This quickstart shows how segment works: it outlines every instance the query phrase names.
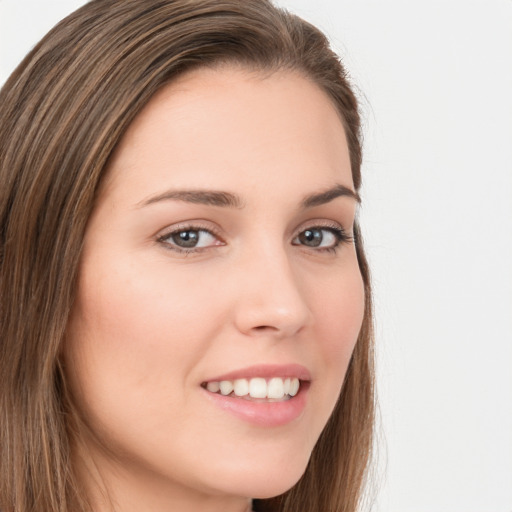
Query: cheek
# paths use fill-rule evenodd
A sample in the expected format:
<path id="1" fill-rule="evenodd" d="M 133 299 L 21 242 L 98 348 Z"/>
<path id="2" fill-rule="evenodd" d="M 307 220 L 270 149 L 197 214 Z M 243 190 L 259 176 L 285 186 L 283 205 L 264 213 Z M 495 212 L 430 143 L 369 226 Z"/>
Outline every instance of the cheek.
<path id="1" fill-rule="evenodd" d="M 335 356 L 345 357 L 351 354 L 359 333 L 364 315 L 365 302 L 363 281 L 359 269 L 356 267 L 351 270 L 343 271 L 320 289 L 313 289 L 311 293 L 315 295 L 315 319 L 317 327 L 321 333 L 322 347 L 325 352 Z M 340 358 L 334 357 L 333 362 Z"/>
<path id="2" fill-rule="evenodd" d="M 192 370 L 207 351 L 207 343 L 214 335 L 218 322 L 209 321 L 218 311 L 204 310 L 199 324 L 198 316 L 205 291 L 198 283 L 187 283 L 182 271 L 172 276 L 162 274 L 163 268 L 143 262 L 138 264 L 118 258 L 110 259 L 105 256 L 100 258 L 89 258 L 81 270 L 77 298 L 70 319 L 64 353 L 70 387 L 82 416 L 94 435 L 121 457 L 134 453 L 142 454 L 142 460 L 150 460 L 163 450 L 162 434 L 179 439 L 184 438 L 180 428 L 187 419 L 187 404 L 193 402 L 193 389 L 190 385 Z"/>
<path id="3" fill-rule="evenodd" d="M 128 416 L 136 404 L 143 411 L 149 409 L 156 400 L 178 401 L 172 390 L 185 379 L 186 372 L 202 349 L 200 340 L 188 337 L 185 345 L 186 325 L 190 325 L 187 295 L 179 294 L 179 300 L 159 274 L 148 265 L 140 266 L 118 259 L 103 257 L 101 265 L 96 258 L 90 258 L 82 268 L 77 297 L 70 319 L 65 350 L 67 362 L 73 368 L 71 378 L 75 383 L 75 390 L 88 399 L 89 409 L 97 408 L 103 404 L 103 408 L 97 411 L 99 416 L 110 408 Z M 107 263 L 115 260 L 115 265 Z"/>
<path id="4" fill-rule="evenodd" d="M 187 354 L 193 355 L 196 348 L 199 352 L 201 347 L 195 347 L 195 339 L 190 329 L 196 322 L 202 299 L 198 289 L 177 274 L 172 276 L 162 275 L 158 268 L 144 262 L 140 265 L 125 263 L 117 258 L 115 267 L 92 261 L 82 271 L 77 302 L 73 317 L 77 319 L 75 323 L 78 337 L 90 340 L 86 343 L 93 350 L 100 352 L 110 352 L 125 361 L 130 369 L 139 368 L 146 360 L 161 361 L 162 357 L 169 360 L 184 359 Z M 101 269 L 101 273 L 94 270 Z"/>
<path id="5" fill-rule="evenodd" d="M 352 270 L 340 272 L 339 276 L 333 278 L 321 289 L 312 290 L 315 318 L 315 323 L 318 334 L 316 352 L 317 364 L 324 369 L 322 379 L 318 379 L 319 394 L 323 396 L 323 402 L 327 411 L 332 411 L 339 396 L 349 362 L 359 335 L 364 315 L 365 302 L 364 293 L 364 285 L 358 267 L 353 266 Z"/>
<path id="6" fill-rule="evenodd" d="M 192 279 L 190 274 L 179 268 L 173 272 L 159 260 L 138 259 L 132 254 L 128 257 L 112 257 L 105 251 L 88 257 L 81 269 L 77 298 L 69 323 L 66 347 L 67 359 L 74 369 L 70 378 L 76 381 L 75 388 L 87 403 L 87 415 L 111 417 L 114 411 L 126 419 L 137 409 L 151 417 L 156 417 L 151 410 L 164 403 L 176 411 L 180 411 L 187 400 L 194 369 L 207 353 L 211 340 L 218 338 L 218 331 L 226 324 L 225 316 L 229 310 L 222 307 L 221 301 L 211 301 L 212 288 L 204 284 L 204 279 Z"/>

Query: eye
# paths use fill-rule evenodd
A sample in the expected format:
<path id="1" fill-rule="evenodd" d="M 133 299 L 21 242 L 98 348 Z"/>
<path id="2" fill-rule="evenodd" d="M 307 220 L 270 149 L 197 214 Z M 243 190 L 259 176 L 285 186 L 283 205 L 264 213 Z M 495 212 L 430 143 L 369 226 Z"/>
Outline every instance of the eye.
<path id="1" fill-rule="evenodd" d="M 159 242 L 166 244 L 171 249 L 181 252 L 192 252 L 209 247 L 224 244 L 210 231 L 204 228 L 190 227 L 185 228 L 181 228 L 167 233 L 159 238 Z"/>
<path id="2" fill-rule="evenodd" d="M 340 244 L 351 240 L 351 237 L 346 234 L 343 228 L 337 226 L 333 227 L 312 227 L 302 231 L 294 239 L 292 243 L 295 245 L 300 245 L 315 249 L 331 251 L 335 251 Z"/>

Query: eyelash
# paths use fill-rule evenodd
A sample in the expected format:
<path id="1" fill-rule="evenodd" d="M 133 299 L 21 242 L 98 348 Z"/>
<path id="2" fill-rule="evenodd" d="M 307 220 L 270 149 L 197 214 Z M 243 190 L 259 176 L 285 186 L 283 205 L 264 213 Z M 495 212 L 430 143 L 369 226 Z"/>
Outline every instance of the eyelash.
<path id="1" fill-rule="evenodd" d="M 307 231 L 319 230 L 320 231 L 327 231 L 332 234 L 335 238 L 335 242 L 333 246 L 327 247 L 312 248 L 307 246 L 302 246 L 307 249 L 310 248 L 315 251 L 325 253 L 336 253 L 341 245 L 352 243 L 354 241 L 353 236 L 349 235 L 342 227 L 336 224 L 329 225 L 316 225 L 310 226 L 302 230 L 295 236 L 293 240 L 295 240 L 303 233 Z M 293 244 L 296 245 L 301 245 L 299 244 Z"/>
<path id="2" fill-rule="evenodd" d="M 221 241 L 221 245 L 225 245 L 217 231 L 211 227 L 207 227 L 196 224 L 192 225 L 182 225 L 175 227 L 158 238 L 157 241 L 166 246 L 167 249 L 174 251 L 180 254 L 187 255 L 201 252 L 211 247 L 212 246 L 195 248 L 183 248 L 169 242 L 169 240 L 172 236 L 187 232 L 191 232 L 206 233 Z"/>
<path id="3" fill-rule="evenodd" d="M 157 241 L 165 246 L 170 250 L 186 255 L 202 252 L 212 247 L 211 245 L 204 247 L 198 247 L 184 248 L 169 242 L 170 238 L 181 233 L 190 232 L 206 233 L 214 237 L 222 242 L 219 246 L 225 244 L 217 231 L 210 227 L 206 227 L 199 225 L 184 225 L 176 227 L 159 237 Z M 336 240 L 334 245 L 329 247 L 310 247 L 303 245 L 302 247 L 306 249 L 311 249 L 316 252 L 327 253 L 336 253 L 341 245 L 352 243 L 354 240 L 353 236 L 349 235 L 342 227 L 336 224 L 329 225 L 316 225 L 310 226 L 300 231 L 293 239 L 292 244 L 296 246 L 301 246 L 302 244 L 293 242 L 302 234 L 308 231 L 326 231 L 332 234 Z"/>

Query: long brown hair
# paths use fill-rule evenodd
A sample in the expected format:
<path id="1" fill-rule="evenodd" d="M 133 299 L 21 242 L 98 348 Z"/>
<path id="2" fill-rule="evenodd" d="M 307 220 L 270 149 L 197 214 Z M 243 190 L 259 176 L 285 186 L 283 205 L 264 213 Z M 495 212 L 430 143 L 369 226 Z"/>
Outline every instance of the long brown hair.
<path id="1" fill-rule="evenodd" d="M 344 69 L 322 33 L 305 21 L 272 5 L 269 0 L 93 0 L 62 21 L 35 47 L 12 74 L 0 92 L 0 508 L 4 512 L 84 512 L 87 508 L 70 460 L 74 410 L 59 361 L 59 353 L 74 296 L 78 266 L 85 230 L 107 162 L 124 132 L 155 92 L 189 69 L 230 63 L 268 72 L 287 69 L 302 73 L 326 92 L 338 110 L 346 131 L 355 188 L 361 188 L 361 151 L 359 109 Z M 307 470 L 297 485 L 280 497 L 254 502 L 255 509 L 284 512 L 355 512 L 360 499 L 371 451 L 374 405 L 371 292 L 368 268 L 358 227 L 354 238 L 365 287 L 366 305 L 364 320 L 339 401 L 314 450 Z"/>

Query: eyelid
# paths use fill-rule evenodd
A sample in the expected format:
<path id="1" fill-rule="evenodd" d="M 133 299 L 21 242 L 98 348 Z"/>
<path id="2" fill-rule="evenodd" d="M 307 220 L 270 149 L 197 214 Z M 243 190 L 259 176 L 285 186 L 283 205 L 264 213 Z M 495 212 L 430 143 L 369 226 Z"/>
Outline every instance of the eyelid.
<path id="1" fill-rule="evenodd" d="M 335 253 L 343 245 L 354 243 L 354 238 L 351 232 L 353 230 L 346 230 L 342 224 L 338 222 L 329 220 L 323 220 L 315 219 L 317 220 L 312 220 L 303 225 L 297 230 L 292 238 L 292 245 L 299 246 L 300 248 L 309 252 L 320 253 L 324 253 L 328 252 Z M 336 238 L 336 242 L 334 245 L 326 247 L 311 247 L 298 243 L 294 243 L 301 233 L 308 230 L 312 230 L 314 229 L 330 231 Z"/>
<path id="2" fill-rule="evenodd" d="M 187 254 L 196 252 L 200 252 L 207 249 L 212 246 L 193 248 L 183 248 L 168 242 L 168 239 L 174 234 L 185 231 L 202 231 L 210 234 L 219 241 L 222 242 L 218 245 L 226 245 L 220 233 L 220 229 L 208 223 L 198 220 L 200 221 L 185 221 L 169 226 L 163 230 L 160 231 L 156 236 L 156 241 L 160 243 L 170 250 L 173 250 L 179 253 Z"/>
<path id="3" fill-rule="evenodd" d="M 341 223 L 336 221 L 330 220 L 313 219 L 302 224 L 295 232 L 292 238 L 296 238 L 300 233 L 308 229 L 312 229 L 316 228 L 321 229 L 331 229 L 335 231 L 342 231 L 348 237 L 352 237 L 351 233 L 353 229 L 348 229 Z"/>

